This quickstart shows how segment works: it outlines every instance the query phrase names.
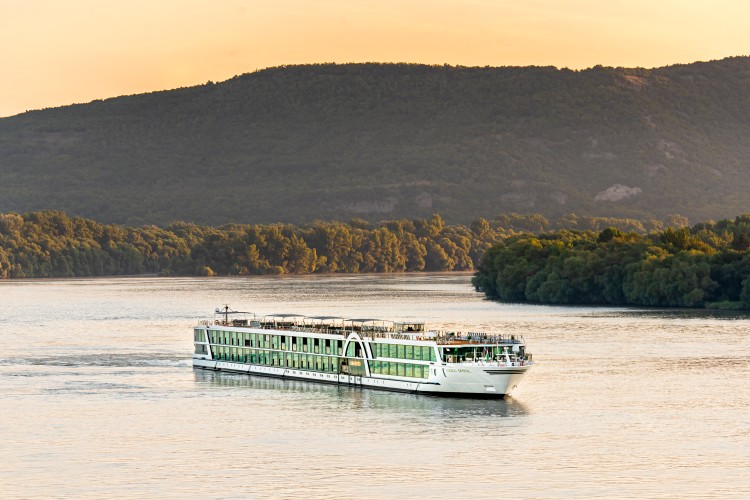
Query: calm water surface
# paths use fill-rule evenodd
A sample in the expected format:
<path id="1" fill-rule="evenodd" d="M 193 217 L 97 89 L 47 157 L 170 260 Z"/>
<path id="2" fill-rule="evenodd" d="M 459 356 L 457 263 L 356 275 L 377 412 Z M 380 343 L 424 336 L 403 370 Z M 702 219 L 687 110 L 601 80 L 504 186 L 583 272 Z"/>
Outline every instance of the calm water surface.
<path id="1" fill-rule="evenodd" d="M 600 308 L 570 308 L 489 303 L 471 289 L 469 275 L 425 275 L 210 279 L 139 278 L 0 282 L 0 430 L 0 497 L 286 497 L 363 498 L 415 496 L 453 498 L 645 497 L 750 498 L 750 318 L 742 316 Z M 443 399 L 192 370 L 192 325 L 226 303 L 235 308 L 257 312 L 424 320 L 438 328 L 523 334 L 538 363 L 510 398 L 501 402 Z"/>

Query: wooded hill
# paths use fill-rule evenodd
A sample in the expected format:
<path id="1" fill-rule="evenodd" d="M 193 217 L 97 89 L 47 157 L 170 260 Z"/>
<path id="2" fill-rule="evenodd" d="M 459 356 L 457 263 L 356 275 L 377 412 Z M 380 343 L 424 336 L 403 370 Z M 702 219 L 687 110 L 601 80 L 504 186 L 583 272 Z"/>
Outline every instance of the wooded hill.
<path id="1" fill-rule="evenodd" d="M 476 68 L 395 64 L 310 65 L 273 68 L 239 76 L 225 82 L 30 112 L 0 120 L 0 212 L 58 209 L 106 222 L 164 225 L 176 219 L 204 224 L 289 222 L 306 223 L 318 219 L 347 220 L 352 217 L 375 220 L 426 217 L 439 211 L 449 223 L 467 223 L 481 216 L 510 212 L 537 212 L 553 220 L 569 213 L 650 219 L 678 213 L 695 220 L 716 219 L 747 211 L 750 175 L 750 58 L 744 57 L 648 70 L 597 67 L 581 71 L 543 67 Z"/>

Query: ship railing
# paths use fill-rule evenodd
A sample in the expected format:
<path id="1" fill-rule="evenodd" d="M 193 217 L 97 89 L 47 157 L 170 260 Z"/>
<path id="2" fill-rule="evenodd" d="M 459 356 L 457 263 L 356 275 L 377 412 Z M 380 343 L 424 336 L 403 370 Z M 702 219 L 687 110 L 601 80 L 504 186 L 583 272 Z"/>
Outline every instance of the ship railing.
<path id="1" fill-rule="evenodd" d="M 533 361 L 519 358 L 510 361 L 500 360 L 478 360 L 457 362 L 451 364 L 475 367 L 477 366 L 496 367 L 511 367 L 528 366 L 533 364 Z"/>
<path id="2" fill-rule="evenodd" d="M 438 345 L 463 344 L 524 344 L 523 336 L 517 335 L 488 334 L 483 332 L 461 332 L 444 330 L 407 333 L 403 332 L 395 333 L 391 331 L 364 330 L 329 326 L 297 326 L 285 324 L 261 323 L 257 325 L 240 325 L 270 330 L 339 335 L 346 337 L 352 333 L 358 333 L 363 339 L 370 340 L 379 339 L 425 341 L 435 341 Z M 216 320 L 212 323 L 219 326 L 240 326 L 231 321 Z M 204 319 L 200 324 L 206 326 L 211 326 L 212 322 Z"/>
<path id="3" fill-rule="evenodd" d="M 482 332 L 466 332 L 442 331 L 437 331 L 437 343 L 443 345 L 455 343 L 499 344 L 523 344 L 525 339 L 520 335 L 489 334 Z"/>

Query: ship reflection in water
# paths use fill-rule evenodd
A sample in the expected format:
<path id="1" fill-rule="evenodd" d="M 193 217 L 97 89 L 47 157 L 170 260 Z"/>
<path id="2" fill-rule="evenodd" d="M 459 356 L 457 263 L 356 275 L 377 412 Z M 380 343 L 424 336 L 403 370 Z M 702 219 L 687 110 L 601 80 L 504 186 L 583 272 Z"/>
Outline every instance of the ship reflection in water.
<path id="1" fill-rule="evenodd" d="M 501 400 L 485 400 L 453 398 L 415 394 L 397 393 L 350 386 L 248 375 L 204 370 L 193 370 L 196 384 L 224 387 L 253 389 L 247 396 L 249 401 L 269 396 L 272 392 L 274 397 L 283 397 L 283 395 L 313 394 L 322 399 L 320 404 L 324 406 L 334 401 L 351 409 L 364 408 L 388 411 L 400 414 L 426 412 L 430 414 L 440 414 L 444 419 L 463 418 L 473 416 L 509 418 L 526 416 L 529 412 L 525 405 L 511 397 Z"/>

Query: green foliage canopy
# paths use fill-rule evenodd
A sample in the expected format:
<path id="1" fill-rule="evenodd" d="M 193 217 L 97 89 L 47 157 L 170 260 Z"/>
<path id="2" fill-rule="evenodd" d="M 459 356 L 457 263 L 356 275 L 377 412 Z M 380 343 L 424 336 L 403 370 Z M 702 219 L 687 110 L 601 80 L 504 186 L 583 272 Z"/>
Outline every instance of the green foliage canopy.
<path id="1" fill-rule="evenodd" d="M 591 304 L 737 308 L 750 309 L 750 249 L 747 244 L 750 239 L 750 216 L 744 215 L 731 220 L 698 224 L 691 227 L 672 228 L 641 234 L 608 228 L 598 233 L 593 231 L 563 230 L 538 235 L 524 234 L 512 236 L 492 246 L 483 256 L 473 279 L 474 286 L 490 298 L 514 302 L 534 302 L 558 304 Z"/>

